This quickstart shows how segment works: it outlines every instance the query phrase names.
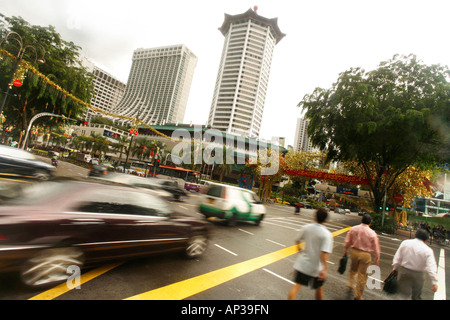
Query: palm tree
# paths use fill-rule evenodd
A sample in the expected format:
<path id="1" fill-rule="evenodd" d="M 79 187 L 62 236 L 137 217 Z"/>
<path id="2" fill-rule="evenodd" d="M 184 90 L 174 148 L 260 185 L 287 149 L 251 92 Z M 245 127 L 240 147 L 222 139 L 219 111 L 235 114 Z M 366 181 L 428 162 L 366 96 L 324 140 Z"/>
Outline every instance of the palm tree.
<path id="1" fill-rule="evenodd" d="M 130 140 L 129 137 L 125 136 L 121 136 L 117 138 L 118 141 L 119 142 L 112 145 L 113 150 L 111 151 L 116 152 L 120 152 L 119 159 L 119 164 L 121 161 L 122 155 L 124 150 L 128 145 Z"/>
<path id="2" fill-rule="evenodd" d="M 98 134 L 92 133 L 91 135 L 91 139 L 93 142 L 92 149 L 92 153 L 96 154 L 99 153 L 101 158 L 102 153 L 106 154 L 109 150 L 109 143 L 106 137 L 103 136 Z"/>
<path id="3" fill-rule="evenodd" d="M 227 156 L 227 148 L 224 144 L 223 149 L 223 162 L 222 164 L 218 164 L 216 168 L 217 168 L 220 174 L 220 178 L 219 179 L 222 183 L 224 176 L 229 175 L 232 171 L 233 164 L 227 163 L 227 159 L 226 154 Z"/>
<path id="4" fill-rule="evenodd" d="M 147 148 L 151 146 L 149 140 L 143 137 L 136 139 L 133 146 L 132 146 L 130 151 L 131 151 L 132 156 L 135 156 L 139 158 L 139 160 L 142 160 L 143 156 L 144 153 Z"/>

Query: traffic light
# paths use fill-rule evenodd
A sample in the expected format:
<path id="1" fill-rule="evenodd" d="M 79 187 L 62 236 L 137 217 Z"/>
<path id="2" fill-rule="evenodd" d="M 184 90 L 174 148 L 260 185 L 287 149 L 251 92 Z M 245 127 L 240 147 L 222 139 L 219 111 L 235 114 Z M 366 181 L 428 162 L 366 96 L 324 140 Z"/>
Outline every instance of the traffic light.
<path id="1" fill-rule="evenodd" d="M 138 130 L 136 129 L 137 130 L 130 129 L 130 131 L 129 131 L 131 135 L 138 135 Z"/>
<path id="2" fill-rule="evenodd" d="M 154 160 L 154 165 L 155 167 L 159 167 L 160 163 L 160 159 L 159 158 Z"/>

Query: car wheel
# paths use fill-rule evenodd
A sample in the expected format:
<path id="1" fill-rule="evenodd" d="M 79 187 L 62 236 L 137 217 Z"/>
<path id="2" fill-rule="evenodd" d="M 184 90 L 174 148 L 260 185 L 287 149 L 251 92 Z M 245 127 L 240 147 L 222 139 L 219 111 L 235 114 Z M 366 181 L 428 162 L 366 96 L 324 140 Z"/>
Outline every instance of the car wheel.
<path id="1" fill-rule="evenodd" d="M 255 222 L 256 225 L 259 226 L 264 217 L 264 214 L 261 214 Z"/>
<path id="2" fill-rule="evenodd" d="M 228 226 L 229 226 L 233 227 L 237 225 L 237 215 L 236 213 L 232 213 L 234 214 L 229 218 L 227 222 Z"/>
<path id="3" fill-rule="evenodd" d="M 40 170 L 38 171 L 36 171 L 33 175 L 33 177 L 42 181 L 45 181 L 49 179 L 50 178 L 50 174 L 44 171 Z"/>
<path id="4" fill-rule="evenodd" d="M 207 237 L 204 235 L 195 235 L 190 238 L 185 251 L 185 255 L 189 258 L 193 259 L 194 258 L 200 257 L 206 251 L 208 243 Z"/>
<path id="5" fill-rule="evenodd" d="M 67 271 L 70 266 L 76 266 L 81 268 L 83 264 L 83 253 L 78 248 L 72 247 L 57 247 L 43 250 L 39 252 L 24 263 L 20 276 L 23 283 L 30 287 L 41 287 L 46 286 L 64 281 L 68 279 L 70 275 Z"/>

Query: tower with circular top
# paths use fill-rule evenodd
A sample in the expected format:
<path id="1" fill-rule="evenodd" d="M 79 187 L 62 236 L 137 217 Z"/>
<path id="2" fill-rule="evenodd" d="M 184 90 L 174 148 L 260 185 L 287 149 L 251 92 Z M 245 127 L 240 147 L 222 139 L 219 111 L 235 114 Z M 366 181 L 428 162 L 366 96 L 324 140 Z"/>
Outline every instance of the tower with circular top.
<path id="1" fill-rule="evenodd" d="M 285 35 L 279 30 L 277 18 L 269 19 L 259 15 L 255 6 L 244 13 L 235 15 L 225 14 L 224 22 L 219 29 L 225 39 L 215 87 L 213 99 L 208 120 L 208 125 L 218 130 L 246 137 L 258 138 L 259 134 L 265 102 L 274 47 Z"/>

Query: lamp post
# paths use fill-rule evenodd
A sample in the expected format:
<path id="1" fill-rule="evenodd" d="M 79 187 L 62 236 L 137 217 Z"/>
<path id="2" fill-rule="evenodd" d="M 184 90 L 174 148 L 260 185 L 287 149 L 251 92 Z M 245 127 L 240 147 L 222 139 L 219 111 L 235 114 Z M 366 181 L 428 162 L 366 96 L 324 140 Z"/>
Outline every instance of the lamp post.
<path id="1" fill-rule="evenodd" d="M 34 121 L 39 118 L 45 116 L 55 117 L 59 117 L 65 119 L 76 121 L 75 119 L 72 119 L 64 116 L 46 112 L 42 112 L 37 114 L 31 119 L 28 127 L 26 133 L 21 149 L 25 149 L 27 142 L 28 136 Z"/>
<path id="2" fill-rule="evenodd" d="M 7 87 L 2 103 L 0 107 L 0 115 L 3 110 L 9 91 L 13 84 L 14 81 L 14 85 L 21 85 L 21 83 L 15 81 L 20 79 L 15 79 L 16 74 L 19 66 L 23 58 L 24 54 L 27 49 L 32 49 L 35 54 L 35 59 L 34 63 L 36 64 L 36 62 L 43 63 L 45 62 L 44 56 L 45 54 L 45 50 L 42 45 L 38 44 L 43 51 L 42 57 L 38 59 L 38 54 L 36 48 L 32 45 L 24 45 L 21 36 L 17 33 L 11 30 L 5 37 L 5 38 L 0 41 L 0 48 L 4 42 L 7 41 L 8 37 L 13 36 L 12 39 L 16 41 L 19 45 L 19 50 L 17 56 L 16 55 L 17 60 L 14 66 L 12 75 Z"/>

